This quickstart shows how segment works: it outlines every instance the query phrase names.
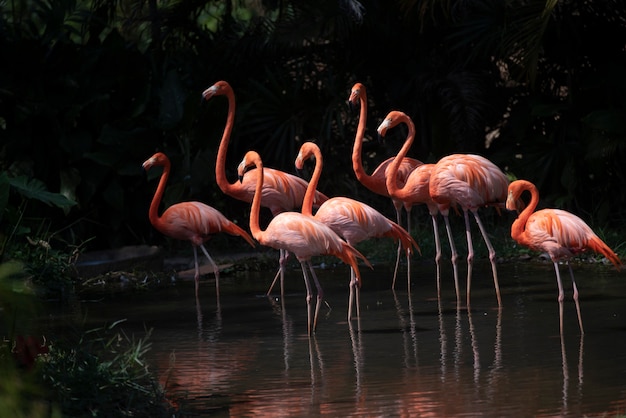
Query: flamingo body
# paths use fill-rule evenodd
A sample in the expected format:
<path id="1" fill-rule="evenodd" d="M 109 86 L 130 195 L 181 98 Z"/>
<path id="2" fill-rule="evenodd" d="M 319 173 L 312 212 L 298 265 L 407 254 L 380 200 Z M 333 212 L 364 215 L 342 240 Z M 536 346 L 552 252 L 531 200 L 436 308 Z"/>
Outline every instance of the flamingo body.
<path id="1" fill-rule="evenodd" d="M 440 205 L 442 211 L 449 210 L 450 206 L 459 205 L 465 210 L 475 210 L 486 205 L 491 205 L 498 202 L 503 203 L 506 199 L 509 181 L 501 170 L 489 160 L 479 155 L 467 154 L 454 154 L 445 157 L 438 161 L 432 171 L 429 186 L 431 198 Z"/>
<path id="2" fill-rule="evenodd" d="M 531 195 L 531 199 L 528 205 L 513 223 L 511 229 L 511 237 L 518 243 L 534 250 L 548 253 L 554 265 L 559 292 L 558 300 L 561 304 L 564 298 L 563 286 L 560 276 L 558 262 L 562 260 L 566 261 L 569 267 L 574 290 L 574 298 L 576 305 L 581 333 L 584 333 L 578 300 L 578 292 L 569 260 L 576 254 L 590 250 L 603 255 L 619 269 L 622 264 L 620 259 L 609 246 L 604 243 L 582 219 L 575 215 L 566 211 L 558 209 L 544 209 L 535 211 L 539 201 L 539 194 L 535 185 L 525 180 L 516 180 L 509 185 L 506 206 L 508 210 L 517 210 L 523 192 L 528 191 Z M 560 327 L 562 333 L 562 304 L 561 313 Z"/>

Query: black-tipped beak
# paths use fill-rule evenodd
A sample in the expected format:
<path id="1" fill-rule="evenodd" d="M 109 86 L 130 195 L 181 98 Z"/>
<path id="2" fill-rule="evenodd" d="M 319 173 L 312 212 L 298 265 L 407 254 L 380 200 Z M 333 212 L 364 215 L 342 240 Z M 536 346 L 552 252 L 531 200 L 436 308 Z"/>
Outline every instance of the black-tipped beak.
<path id="1" fill-rule="evenodd" d="M 377 136 L 378 140 L 379 145 L 384 143 L 384 133 L 379 132 Z"/>
<path id="2" fill-rule="evenodd" d="M 238 178 L 240 183 L 244 182 L 243 181 L 243 175 L 239 175 Z"/>
<path id="3" fill-rule="evenodd" d="M 357 109 L 357 107 L 352 101 L 348 100 L 348 105 L 350 112 L 355 112 Z"/>

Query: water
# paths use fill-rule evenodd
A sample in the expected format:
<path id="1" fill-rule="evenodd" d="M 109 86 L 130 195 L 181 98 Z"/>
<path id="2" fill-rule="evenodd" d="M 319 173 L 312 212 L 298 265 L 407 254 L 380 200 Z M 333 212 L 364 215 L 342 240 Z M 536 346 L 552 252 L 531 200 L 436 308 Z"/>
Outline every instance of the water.
<path id="1" fill-rule="evenodd" d="M 195 416 L 345 416 L 449 416 L 519 417 L 534 416 L 613 416 L 626 413 L 626 288 L 623 275 L 606 266 L 575 266 L 585 332 L 581 338 L 567 272 L 565 268 L 564 338 L 560 338 L 556 282 L 552 265 L 512 263 L 498 265 L 504 308 L 498 310 L 488 263 L 474 269 L 471 310 L 457 309 L 450 270 L 443 270 L 442 299 L 437 298 L 433 264 L 414 265 L 411 297 L 406 291 L 406 272 L 402 272 L 394 293 L 390 288 L 391 271 L 379 266 L 373 271 L 363 270 L 360 321 L 346 322 L 348 270 L 344 265 L 332 270 L 318 270 L 327 304 L 322 307 L 316 334 L 307 337 L 304 287 L 299 269 L 287 273 L 285 299 L 263 296 L 274 274 L 253 275 L 243 278 L 221 278 L 219 306 L 212 281 L 201 282 L 200 307 L 196 304 L 192 282 L 178 283 L 169 288 L 82 304 L 93 324 L 127 319 L 120 327 L 141 337 L 146 328 L 152 328 L 149 362 L 173 401 Z"/>

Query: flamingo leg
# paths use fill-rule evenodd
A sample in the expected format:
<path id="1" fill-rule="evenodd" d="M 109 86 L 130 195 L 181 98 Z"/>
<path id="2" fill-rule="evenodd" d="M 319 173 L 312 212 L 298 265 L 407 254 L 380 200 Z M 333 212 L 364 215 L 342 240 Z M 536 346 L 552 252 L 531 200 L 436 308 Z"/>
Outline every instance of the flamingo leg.
<path id="1" fill-rule="evenodd" d="M 411 255 L 409 251 L 406 256 L 407 260 L 407 290 L 410 294 L 411 284 L 411 266 L 410 259 Z M 407 210 L 406 208 L 407 216 L 407 231 L 410 236 L 411 224 L 411 208 L 410 206 Z M 401 246 L 399 241 L 399 251 Z"/>
<path id="2" fill-rule="evenodd" d="M 193 248 L 194 256 L 195 274 L 194 278 L 195 282 L 195 289 L 196 299 L 198 299 L 199 289 L 199 278 L 200 274 L 199 273 L 199 269 L 197 253 L 197 248 L 194 244 Z"/>
<path id="3" fill-rule="evenodd" d="M 219 297 L 219 270 L 217 265 L 211 257 L 203 244 L 201 244 L 200 247 L 203 252 L 213 267 L 216 280 L 216 292 L 218 299 Z"/>
<path id="4" fill-rule="evenodd" d="M 309 259 L 307 262 L 315 285 L 317 289 L 317 298 L 314 317 L 313 326 L 313 333 L 316 329 L 317 321 L 319 310 L 321 303 L 320 303 L 323 298 L 323 290 L 320 284 L 312 265 Z"/>
<path id="5" fill-rule="evenodd" d="M 567 264 L 569 269 L 572 282 L 573 290 L 573 297 L 576 307 L 581 335 L 585 334 L 584 333 L 580 308 L 578 297 L 579 295 L 577 287 L 575 281 L 573 271 L 571 265 L 568 260 Z"/>
<path id="6" fill-rule="evenodd" d="M 284 297 L 284 268 L 288 259 L 289 254 L 286 250 L 280 249 L 279 252 L 279 269 L 276 274 L 271 284 L 271 285 L 266 294 L 266 297 L 270 295 L 277 280 L 280 276 L 281 292 L 281 297 L 285 298 Z"/>
<path id="7" fill-rule="evenodd" d="M 395 285 L 401 252 L 401 244 L 399 241 L 398 245 L 396 261 L 395 265 L 393 278 L 392 285 L 392 289 L 395 289 Z M 392 200 L 396 211 L 396 221 L 398 225 L 401 225 L 401 211 L 402 207 L 401 202 L 394 200 Z"/>
<path id="8" fill-rule="evenodd" d="M 559 303 L 559 315 L 560 333 L 563 334 L 563 308 L 564 292 L 562 283 L 559 270 L 558 264 L 555 260 L 553 263 L 555 268 L 558 290 L 558 297 L 557 299 Z"/>
<path id="9" fill-rule="evenodd" d="M 436 215 L 431 215 L 433 227 L 434 236 L 436 251 L 436 255 L 435 259 L 436 265 L 437 292 L 439 299 L 441 296 L 441 290 L 440 279 L 441 275 L 440 271 L 441 267 L 441 259 L 442 255 L 441 244 L 439 237 L 438 230 L 438 223 Z"/>
<path id="10" fill-rule="evenodd" d="M 307 268 L 304 261 L 300 261 L 302 271 L 306 289 L 306 293 L 307 315 L 307 323 L 308 335 L 311 335 L 312 328 L 311 325 L 312 321 L 311 302 L 312 295 L 310 283 L 307 274 Z"/>
<path id="11" fill-rule="evenodd" d="M 467 262 L 467 281 L 466 302 L 468 309 L 470 305 L 470 293 L 472 272 L 474 253 L 472 238 L 471 233 L 471 229 L 469 221 L 468 211 L 464 209 L 464 216 L 466 232 L 467 245 L 468 249 Z"/>
<path id="12" fill-rule="evenodd" d="M 499 285 L 497 273 L 496 260 L 496 255 L 495 250 L 489 239 L 485 228 L 476 210 L 473 213 L 480 230 L 486 245 L 488 249 L 490 262 L 491 263 L 494 285 L 495 290 L 499 307 L 501 307 L 501 298 Z"/>
<path id="13" fill-rule="evenodd" d="M 360 318 L 360 303 L 359 299 L 360 295 L 360 290 L 358 286 L 355 273 L 351 267 L 351 273 L 349 287 L 350 294 L 349 298 L 348 317 L 348 321 L 351 321 L 352 317 L 352 312 L 355 299 L 356 299 L 356 312 L 357 318 Z"/>
<path id="14" fill-rule="evenodd" d="M 449 241 L 450 245 L 451 253 L 451 259 L 453 266 L 454 279 L 455 285 L 455 289 L 457 300 L 457 307 L 460 307 L 460 296 L 458 274 L 458 254 L 454 242 L 450 225 L 448 215 L 444 213 L 444 220 Z"/>

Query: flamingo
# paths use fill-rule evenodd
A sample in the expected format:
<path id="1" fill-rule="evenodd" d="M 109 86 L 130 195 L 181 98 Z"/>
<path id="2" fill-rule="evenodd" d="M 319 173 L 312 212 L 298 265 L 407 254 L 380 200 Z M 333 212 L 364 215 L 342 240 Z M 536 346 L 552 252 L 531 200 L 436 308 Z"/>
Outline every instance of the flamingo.
<path id="1" fill-rule="evenodd" d="M 232 235 L 243 237 L 253 248 L 255 245 L 254 240 L 247 232 L 228 219 L 220 212 L 214 208 L 203 203 L 194 201 L 184 202 L 173 205 L 168 208 L 159 216 L 158 211 L 164 192 L 171 168 L 171 163 L 166 155 L 160 152 L 155 154 L 144 162 L 142 166 L 146 171 L 155 166 L 162 166 L 163 170 L 159 183 L 149 209 L 149 219 L 154 228 L 163 234 L 174 239 L 190 241 L 193 247 L 195 268 L 195 285 L 196 297 L 198 296 L 199 280 L 199 271 L 197 251 L 197 246 L 201 249 L 213 267 L 216 280 L 216 292 L 219 298 L 219 271 L 218 267 L 209 254 L 204 244 L 213 235 L 220 232 L 225 232 Z"/>
<path id="2" fill-rule="evenodd" d="M 256 178 L 259 174 L 253 170 L 247 173 L 243 181 L 230 183 L 226 176 L 226 156 L 234 122 L 236 104 L 233 89 L 227 81 L 218 81 L 202 93 L 203 99 L 208 101 L 214 96 L 225 95 L 228 101 L 228 111 L 226 123 L 218 151 L 215 169 L 216 181 L 222 192 L 234 198 L 248 203 L 252 202 L 255 190 Z M 265 168 L 261 202 L 263 207 L 269 208 L 273 216 L 285 211 L 290 211 L 301 206 L 308 183 L 300 177 L 278 170 L 270 168 Z M 279 250 L 279 269 L 267 293 L 270 294 L 279 275 L 281 280 L 281 297 L 283 294 L 284 270 L 289 254 L 283 250 Z M 315 204 L 318 205 L 328 199 L 323 193 L 316 191 L 315 196 Z"/>
<path id="3" fill-rule="evenodd" d="M 558 301 L 560 305 L 560 329 L 562 334 L 563 326 L 563 308 L 564 292 L 559 270 L 558 261 L 565 260 L 570 272 L 573 289 L 573 297 L 576 307 L 581 335 L 584 333 L 578 297 L 578 291 L 570 261 L 571 257 L 578 253 L 590 250 L 603 255 L 619 269 L 622 263 L 617 254 L 602 241 L 584 221 L 577 216 L 566 211 L 557 209 L 544 209 L 535 211 L 539 201 L 539 194 L 535 184 L 525 180 L 516 180 L 509 185 L 506 203 L 506 208 L 510 210 L 518 210 L 518 202 L 525 190 L 531 193 L 531 199 L 527 207 L 523 209 L 511 226 L 511 237 L 520 244 L 534 250 L 548 253 L 554 265 L 558 289 Z"/>
<path id="4" fill-rule="evenodd" d="M 364 240 L 374 237 L 390 237 L 398 241 L 408 257 L 412 254 L 412 248 L 420 249 L 417 244 L 407 231 L 396 223 L 390 220 L 372 207 L 356 200 L 345 197 L 333 197 L 323 203 L 318 209 L 314 216 L 312 212 L 313 200 L 313 193 L 319 181 L 323 165 L 322 153 L 317 145 L 312 142 L 304 142 L 300 149 L 295 162 L 295 166 L 299 171 L 303 168 L 304 162 L 310 158 L 315 157 L 315 168 L 305 196 L 302 208 L 302 213 L 315 219 L 327 225 L 336 233 L 353 246 Z M 357 317 L 360 317 L 358 298 L 359 290 L 353 269 L 351 270 L 349 307 L 348 308 L 348 321 L 351 320 L 353 302 L 356 292 L 357 302 Z"/>
<path id="5" fill-rule="evenodd" d="M 255 192 L 251 206 L 250 221 L 250 230 L 254 238 L 261 244 L 276 249 L 294 253 L 300 263 L 307 292 L 306 300 L 307 304 L 307 326 L 309 336 L 316 328 L 320 302 L 323 296 L 323 292 L 310 261 L 313 256 L 320 255 L 333 255 L 354 269 L 358 287 L 361 281 L 357 258 L 361 259 L 370 267 L 369 261 L 357 250 L 338 236 L 330 227 L 310 217 L 298 212 L 282 212 L 273 217 L 265 230 L 261 230 L 259 223 L 259 215 L 261 203 L 261 195 L 264 182 L 264 170 L 261 158 L 257 152 L 248 150 L 238 167 L 238 175 L 241 180 L 245 171 L 250 167 L 256 167 L 257 174 Z M 317 300 L 313 322 L 311 320 L 311 302 L 312 294 L 307 272 L 307 267 L 310 272 L 318 291 Z"/>
<path id="6" fill-rule="evenodd" d="M 452 237 L 448 216 L 450 207 L 458 205 L 462 208 L 464 214 L 468 251 L 467 262 L 468 266 L 467 275 L 467 305 L 469 308 L 473 259 L 474 255 L 468 211 L 472 212 L 488 249 L 498 306 L 502 306 L 497 274 L 495 250 L 489 239 L 487 232 L 478 214 L 478 209 L 483 206 L 499 206 L 503 205 L 507 195 L 508 180 L 504 173 L 494 164 L 482 156 L 471 154 L 452 154 L 439 160 L 431 172 L 429 188 L 431 197 L 439 206 L 440 213 L 443 215 L 451 248 L 457 303 L 459 302 L 458 274 L 457 267 L 458 255 Z"/>
<path id="7" fill-rule="evenodd" d="M 438 223 L 437 216 L 439 212 L 439 205 L 431 198 L 429 190 L 430 176 L 435 164 L 423 164 L 418 166 L 407 176 L 403 186 L 399 188 L 396 174 L 406 154 L 412 145 L 415 137 L 415 127 L 410 117 L 404 113 L 399 111 L 392 111 L 387 116 L 377 130 L 380 137 L 384 137 L 388 130 L 396 126 L 401 123 L 405 123 L 408 128 L 408 135 L 401 149 L 388 169 L 388 175 L 386 181 L 386 186 L 389 193 L 392 198 L 400 200 L 406 204 L 414 205 L 419 204 L 425 204 L 431 216 L 433 228 L 436 252 L 437 291 L 440 296 L 440 272 L 441 246 L 438 231 Z"/>
<path id="8" fill-rule="evenodd" d="M 353 147 L 352 159 L 353 169 L 358 181 L 364 186 L 374 193 L 391 198 L 394 207 L 396 211 L 396 218 L 397 224 L 401 225 L 401 210 L 403 205 L 407 213 L 407 226 L 406 230 L 410 233 L 410 214 L 412 205 L 389 195 L 386 184 L 386 179 L 389 175 L 388 170 L 394 156 L 382 162 L 374 171 L 371 175 L 366 174 L 362 164 L 362 147 L 367 118 L 367 96 L 365 86 L 361 83 L 357 83 L 352 87 L 348 102 L 351 108 L 360 105 L 360 115 L 355 140 Z M 423 163 L 418 160 L 406 157 L 403 158 L 397 171 L 397 180 L 403 185 L 408 175 L 418 166 Z M 392 284 L 392 289 L 394 289 L 401 252 L 401 246 L 399 242 Z M 408 271 L 406 279 L 410 281 L 410 260 L 407 256 Z"/>

